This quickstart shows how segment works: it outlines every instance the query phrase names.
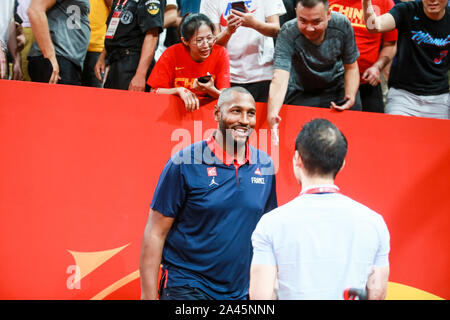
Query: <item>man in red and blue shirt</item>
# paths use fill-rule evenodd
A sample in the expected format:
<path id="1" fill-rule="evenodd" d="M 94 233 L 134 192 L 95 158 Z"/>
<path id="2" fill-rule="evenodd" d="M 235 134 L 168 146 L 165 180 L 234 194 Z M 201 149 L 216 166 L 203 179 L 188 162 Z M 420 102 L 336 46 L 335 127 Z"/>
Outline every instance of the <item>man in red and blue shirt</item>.
<path id="1" fill-rule="evenodd" d="M 264 152 L 249 145 L 248 139 L 256 124 L 256 111 L 254 99 L 248 91 L 240 87 L 225 89 L 221 94 L 214 112 L 215 119 L 218 123 L 218 129 L 209 139 L 195 143 L 171 157 L 161 174 L 152 202 L 148 223 L 145 230 L 141 251 L 140 264 L 142 299 L 156 299 L 158 288 L 160 299 L 244 299 L 248 297 L 249 269 L 252 255 L 251 234 L 262 215 L 277 206 L 274 168 L 271 158 Z M 157 282 L 161 263 L 162 275 L 159 288 Z"/>
<path id="2" fill-rule="evenodd" d="M 365 24 L 363 17 L 361 0 L 329 0 L 331 10 L 344 14 L 350 21 L 354 31 L 356 44 L 360 54 L 357 62 L 360 74 L 360 81 L 359 92 L 361 99 L 363 111 L 384 113 L 384 106 L 380 75 L 385 68 L 392 60 L 395 54 L 396 49 L 397 33 L 395 29 L 388 32 L 375 34 L 368 31 Z M 383 14 L 389 11 L 394 5 L 393 0 L 372 0 L 374 7 L 378 14 Z"/>

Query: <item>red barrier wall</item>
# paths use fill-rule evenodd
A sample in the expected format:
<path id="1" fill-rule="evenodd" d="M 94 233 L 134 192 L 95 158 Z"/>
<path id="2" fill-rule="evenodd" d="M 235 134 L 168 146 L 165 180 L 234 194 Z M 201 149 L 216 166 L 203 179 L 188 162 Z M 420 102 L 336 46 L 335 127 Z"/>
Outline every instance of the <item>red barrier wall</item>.
<path id="1" fill-rule="evenodd" d="M 140 295 L 138 265 L 140 245 L 151 199 L 160 173 L 172 151 L 202 138 L 206 130 L 215 128 L 212 103 L 192 113 L 186 113 L 179 99 L 169 96 L 101 89 L 7 81 L 2 80 L 0 88 L 0 299 L 138 299 Z M 292 174 L 292 156 L 294 140 L 303 123 L 315 117 L 329 118 L 344 132 L 350 142 L 346 166 L 336 180 L 343 193 L 365 204 L 383 215 L 391 233 L 391 253 L 390 298 L 450 298 L 450 221 L 449 217 L 450 199 L 450 121 L 394 116 L 347 111 L 339 113 L 324 109 L 286 106 L 281 111 L 280 144 L 279 151 L 270 149 L 270 137 L 267 133 L 265 104 L 258 104 L 258 123 L 259 141 L 254 136 L 253 141 L 270 153 L 279 165 L 277 176 L 277 191 L 280 206 L 295 197 L 300 189 Z"/>

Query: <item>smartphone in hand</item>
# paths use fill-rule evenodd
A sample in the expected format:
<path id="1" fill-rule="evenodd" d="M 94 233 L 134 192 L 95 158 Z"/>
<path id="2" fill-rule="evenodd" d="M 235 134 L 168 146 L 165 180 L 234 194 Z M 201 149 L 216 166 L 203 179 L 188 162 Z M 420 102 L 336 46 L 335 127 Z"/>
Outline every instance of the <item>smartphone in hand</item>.
<path id="1" fill-rule="evenodd" d="M 341 99 L 334 103 L 338 106 L 341 106 L 345 104 L 349 99 L 344 97 L 344 98 Z"/>
<path id="2" fill-rule="evenodd" d="M 235 2 L 232 2 L 231 4 L 231 8 L 238 11 L 245 13 L 246 13 L 246 11 L 245 2 L 243 1 L 239 1 Z"/>
<path id="3" fill-rule="evenodd" d="M 210 75 L 205 75 L 207 76 L 202 76 L 198 78 L 197 77 L 198 82 L 203 83 L 208 83 L 210 80 L 212 76 Z"/>

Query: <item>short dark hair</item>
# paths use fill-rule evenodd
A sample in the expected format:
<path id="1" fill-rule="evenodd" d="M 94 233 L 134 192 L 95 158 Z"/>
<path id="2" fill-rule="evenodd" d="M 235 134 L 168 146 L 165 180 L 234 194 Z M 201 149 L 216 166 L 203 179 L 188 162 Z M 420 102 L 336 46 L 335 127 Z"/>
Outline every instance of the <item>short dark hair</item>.
<path id="1" fill-rule="evenodd" d="M 194 35 L 203 23 L 209 27 L 214 34 L 215 27 L 211 20 L 205 15 L 200 13 L 187 13 L 182 19 L 179 28 L 179 33 L 180 37 L 183 37 L 185 41 L 189 41 Z"/>
<path id="2" fill-rule="evenodd" d="M 324 7 L 327 8 L 329 4 L 328 1 L 329 0 L 296 0 L 296 8 L 300 2 L 302 6 L 308 8 L 312 8 L 316 6 L 317 4 L 322 3 L 323 3 Z"/>
<path id="3" fill-rule="evenodd" d="M 302 128 L 297 137 L 295 145 L 296 152 L 298 151 L 307 172 L 311 175 L 333 175 L 333 179 L 342 167 L 347 151 L 347 141 L 343 133 L 332 123 L 328 120 L 319 118 L 306 123 Z"/>
<path id="4" fill-rule="evenodd" d="M 231 99 L 231 96 L 233 92 L 239 92 L 237 93 L 247 94 L 253 97 L 251 93 L 245 88 L 240 86 L 235 86 L 227 88 L 223 90 L 222 90 L 218 99 L 217 106 L 220 108 L 227 102 Z"/>

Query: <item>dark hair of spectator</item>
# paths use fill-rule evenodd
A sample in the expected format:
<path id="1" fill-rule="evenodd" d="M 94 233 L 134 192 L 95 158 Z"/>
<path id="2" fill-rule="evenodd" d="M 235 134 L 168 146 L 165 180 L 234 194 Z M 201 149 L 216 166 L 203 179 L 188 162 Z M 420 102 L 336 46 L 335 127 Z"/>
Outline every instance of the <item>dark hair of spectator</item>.
<path id="1" fill-rule="evenodd" d="M 328 8 L 329 2 L 328 4 L 328 0 L 297 0 L 296 3 L 296 8 L 297 6 L 300 2 L 302 6 L 308 8 L 312 8 L 316 6 L 317 4 L 322 3 L 323 3 L 324 7 L 327 8 Z"/>
<path id="2" fill-rule="evenodd" d="M 333 123 L 325 119 L 314 119 L 304 125 L 296 139 L 295 148 L 299 153 L 306 170 L 311 176 L 320 175 L 328 175 L 332 174 L 334 179 L 342 166 L 347 152 L 347 141 L 345 137 Z"/>
<path id="3" fill-rule="evenodd" d="M 204 24 L 210 27 L 211 31 L 214 33 L 215 28 L 213 23 L 211 21 L 206 15 L 199 13 L 187 13 L 182 19 L 179 28 L 179 33 L 180 37 L 183 37 L 185 41 L 189 41 L 196 33 L 199 28 Z"/>

